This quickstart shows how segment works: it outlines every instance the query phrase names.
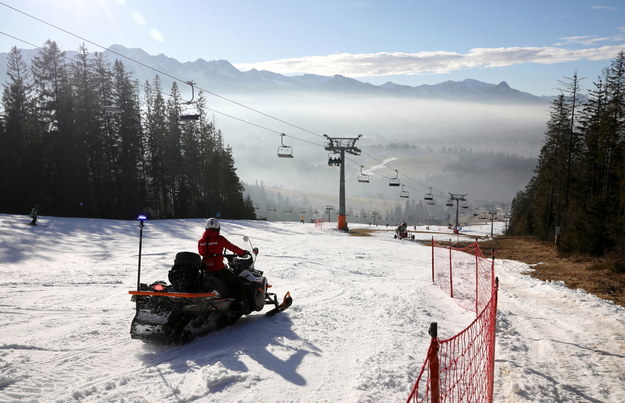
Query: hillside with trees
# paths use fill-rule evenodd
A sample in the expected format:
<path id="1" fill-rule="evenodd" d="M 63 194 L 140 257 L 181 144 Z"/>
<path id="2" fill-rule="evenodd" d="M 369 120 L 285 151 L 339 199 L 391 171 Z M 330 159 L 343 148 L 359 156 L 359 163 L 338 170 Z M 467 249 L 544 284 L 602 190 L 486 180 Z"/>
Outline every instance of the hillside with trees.
<path id="1" fill-rule="evenodd" d="M 534 175 L 523 191 L 518 192 L 512 204 L 510 227 L 510 235 L 531 235 L 543 240 L 557 242 L 559 251 L 599 256 L 611 254 L 622 257 L 625 252 L 625 55 L 621 51 L 593 84 L 593 88 L 583 97 L 581 93 L 580 79 L 576 74 L 565 82 L 562 92 L 553 102 L 544 142 Z"/>
<path id="2" fill-rule="evenodd" d="M 100 52 L 91 57 L 83 45 L 75 58 L 69 60 L 53 41 L 48 41 L 29 66 L 24 62 L 20 50 L 14 47 L 10 52 L 7 65 L 8 81 L 3 85 L 0 125 L 0 212 L 26 214 L 34 203 L 39 203 L 41 213 L 46 215 L 112 218 L 135 218 L 137 213 L 146 213 L 155 218 L 205 217 L 218 214 L 231 218 L 255 218 L 254 208 L 237 175 L 231 148 L 224 143 L 221 133 L 204 113 L 205 99 L 200 92 L 190 106 L 182 99 L 177 84 L 173 83 L 168 93 L 163 92 L 159 75 L 150 82 L 135 82 L 119 60 L 111 64 Z M 179 120 L 191 108 L 200 117 L 196 120 Z"/>

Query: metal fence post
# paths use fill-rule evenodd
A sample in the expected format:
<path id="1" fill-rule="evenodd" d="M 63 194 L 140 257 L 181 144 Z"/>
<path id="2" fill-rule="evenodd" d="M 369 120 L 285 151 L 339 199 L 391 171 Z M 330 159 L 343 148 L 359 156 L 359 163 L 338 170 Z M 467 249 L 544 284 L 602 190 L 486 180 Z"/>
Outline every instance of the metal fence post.
<path id="1" fill-rule="evenodd" d="M 430 348 L 428 353 L 430 381 L 431 399 L 431 403 L 440 403 L 440 377 L 439 360 L 438 356 L 439 346 L 437 332 L 437 323 L 432 321 L 428 332 L 432 338 Z"/>

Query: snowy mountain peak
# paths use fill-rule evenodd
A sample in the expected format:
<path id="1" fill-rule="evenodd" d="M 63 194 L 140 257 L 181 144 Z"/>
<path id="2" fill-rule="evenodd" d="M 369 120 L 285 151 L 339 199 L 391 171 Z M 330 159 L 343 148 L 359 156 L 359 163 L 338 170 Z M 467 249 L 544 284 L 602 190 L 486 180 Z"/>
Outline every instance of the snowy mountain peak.
<path id="1" fill-rule="evenodd" d="M 503 80 L 497 85 L 468 78 L 462 81 L 454 81 L 450 80 L 433 85 L 427 84 L 412 86 L 387 82 L 382 85 L 374 85 L 338 74 L 331 76 L 323 76 L 312 74 L 306 74 L 298 76 L 286 76 L 268 71 L 259 71 L 255 69 L 243 72 L 228 61 L 223 59 L 209 61 L 199 58 L 192 62 L 182 62 L 162 54 L 153 56 L 138 48 L 128 48 L 117 44 L 109 47 L 105 54 L 111 60 L 119 59 L 139 82 L 151 81 L 161 70 L 184 81 L 192 79 L 199 88 L 211 88 L 211 90 L 226 92 L 244 92 L 298 90 L 321 90 L 348 93 L 425 98 L 460 100 L 488 103 L 492 102 L 523 103 L 544 103 L 549 101 L 512 88 Z M 0 53 L 0 80 L 6 80 L 6 61 L 9 53 Z M 164 87 L 171 85 L 172 78 L 162 77 Z M 25 51 L 29 56 L 37 51 Z M 24 58 L 30 60 L 33 56 Z"/>

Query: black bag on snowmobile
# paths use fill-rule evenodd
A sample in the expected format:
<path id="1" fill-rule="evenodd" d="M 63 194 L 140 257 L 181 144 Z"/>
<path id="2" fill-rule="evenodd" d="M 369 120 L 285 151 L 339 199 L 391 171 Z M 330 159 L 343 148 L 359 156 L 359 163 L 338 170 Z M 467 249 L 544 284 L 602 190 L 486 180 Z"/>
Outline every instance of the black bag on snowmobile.
<path id="1" fill-rule="evenodd" d="M 202 273 L 202 264 L 200 255 L 192 252 L 178 252 L 176 255 L 173 267 L 169 270 L 168 277 L 175 291 L 182 292 L 197 292 L 202 290 L 203 286 Z"/>

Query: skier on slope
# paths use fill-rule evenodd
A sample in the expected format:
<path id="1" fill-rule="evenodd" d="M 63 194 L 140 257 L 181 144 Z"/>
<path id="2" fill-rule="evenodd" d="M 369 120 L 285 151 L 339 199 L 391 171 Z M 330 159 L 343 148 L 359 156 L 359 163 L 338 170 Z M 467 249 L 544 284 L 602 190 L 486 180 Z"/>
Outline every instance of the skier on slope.
<path id="1" fill-rule="evenodd" d="M 224 236 L 220 235 L 220 221 L 216 218 L 209 218 L 206 223 L 204 232 L 198 243 L 198 251 L 202 258 L 206 272 L 224 281 L 231 289 L 236 290 L 235 295 L 245 301 L 243 308 L 245 311 L 248 305 L 246 295 L 243 284 L 246 280 L 242 277 L 238 276 L 228 268 L 225 265 L 223 261 L 224 256 L 223 253 L 225 249 L 235 253 L 240 256 L 244 256 L 250 254 L 249 252 L 236 246 L 227 240 Z"/>
<path id="2" fill-rule="evenodd" d="M 31 211 L 30 216 L 32 218 L 32 222 L 31 220 L 30 225 L 37 225 L 38 212 L 38 208 L 39 208 L 38 204 L 35 204 Z"/>

